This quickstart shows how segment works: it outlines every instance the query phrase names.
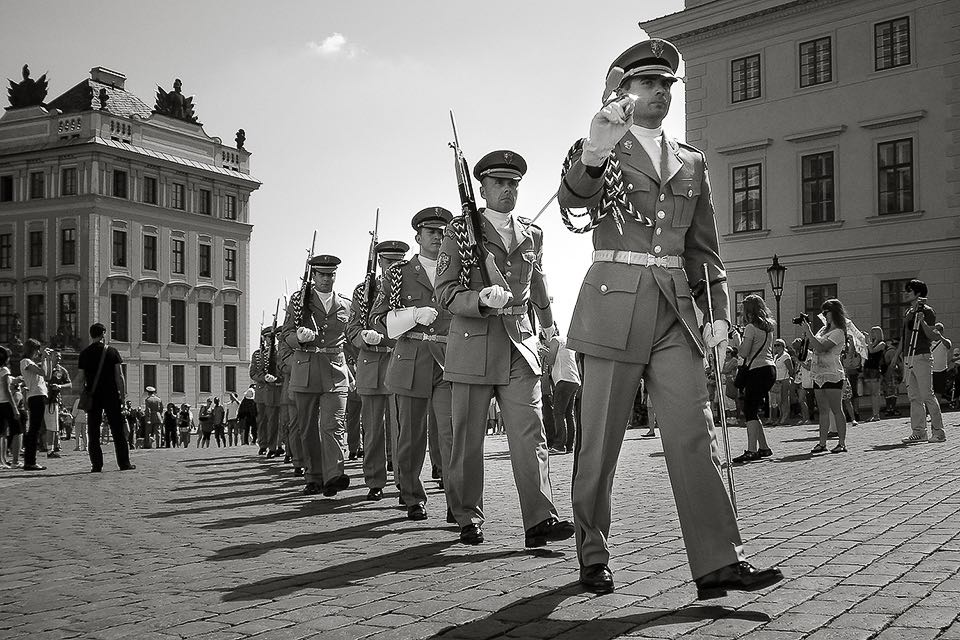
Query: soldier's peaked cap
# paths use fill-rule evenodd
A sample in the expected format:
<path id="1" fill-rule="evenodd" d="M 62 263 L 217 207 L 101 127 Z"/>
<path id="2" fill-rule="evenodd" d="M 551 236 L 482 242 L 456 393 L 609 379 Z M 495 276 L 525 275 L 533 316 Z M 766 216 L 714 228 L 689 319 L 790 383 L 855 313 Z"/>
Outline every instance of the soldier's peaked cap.
<path id="1" fill-rule="evenodd" d="M 391 240 L 378 243 L 375 247 L 375 251 L 378 256 L 388 259 L 398 260 L 402 259 L 410 248 L 408 244 L 402 241 Z"/>
<path id="2" fill-rule="evenodd" d="M 676 73 L 679 66 L 680 58 L 679 52 L 675 46 L 667 40 L 652 38 L 638 43 L 629 48 L 618 56 L 610 66 L 610 70 L 617 68 L 623 69 L 624 75 L 621 81 L 621 85 L 633 77 L 642 76 L 658 76 L 676 80 Z"/>
<path id="3" fill-rule="evenodd" d="M 327 273 L 335 273 L 337 268 L 341 261 L 338 257 L 330 255 L 318 255 L 310 258 L 309 262 L 312 271 Z"/>
<path id="4" fill-rule="evenodd" d="M 527 164 L 523 157 L 515 152 L 507 150 L 497 150 L 489 153 L 484 156 L 476 163 L 473 173 L 477 180 L 487 177 L 521 179 L 527 170 Z"/>
<path id="5" fill-rule="evenodd" d="M 442 207 L 428 207 L 415 214 L 411 221 L 412 227 L 416 230 L 423 228 L 443 229 L 453 218 L 453 214 L 448 210 Z"/>

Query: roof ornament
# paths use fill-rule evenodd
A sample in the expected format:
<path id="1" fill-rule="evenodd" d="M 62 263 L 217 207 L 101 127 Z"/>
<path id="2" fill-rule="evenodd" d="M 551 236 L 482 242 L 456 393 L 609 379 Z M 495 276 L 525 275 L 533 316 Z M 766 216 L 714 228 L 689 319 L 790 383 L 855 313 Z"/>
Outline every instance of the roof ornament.
<path id="1" fill-rule="evenodd" d="M 244 129 L 240 128 L 237 132 L 235 140 L 236 144 L 238 150 L 245 150 L 244 146 L 246 137 Z"/>
<path id="2" fill-rule="evenodd" d="M 157 87 L 156 102 L 153 112 L 162 115 L 194 124 L 201 125 L 194 112 L 193 96 L 187 97 L 182 94 L 182 83 L 179 78 L 174 81 L 173 91 L 169 92 L 164 91 L 160 86 Z"/>
<path id="3" fill-rule="evenodd" d="M 101 88 L 98 95 L 98 99 L 100 104 L 99 110 L 106 110 L 107 103 L 109 99 L 109 96 L 105 88 Z"/>
<path id="4" fill-rule="evenodd" d="M 18 83 L 9 79 L 8 97 L 10 105 L 7 109 L 20 108 L 34 106 L 44 106 L 44 100 L 47 94 L 48 88 L 48 82 L 44 73 L 37 81 L 30 78 L 30 71 L 28 65 L 24 64 L 22 68 L 22 81 Z"/>

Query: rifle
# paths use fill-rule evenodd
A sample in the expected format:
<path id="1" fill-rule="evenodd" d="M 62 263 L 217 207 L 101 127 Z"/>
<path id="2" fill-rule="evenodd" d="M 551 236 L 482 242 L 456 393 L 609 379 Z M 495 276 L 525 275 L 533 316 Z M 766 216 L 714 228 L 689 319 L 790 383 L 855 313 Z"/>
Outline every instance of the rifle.
<path id="1" fill-rule="evenodd" d="M 484 288 L 492 285 L 490 270 L 487 263 L 488 252 L 479 239 L 483 238 L 482 222 L 477 207 L 468 165 L 461 150 L 458 135 L 454 114 L 451 109 L 450 116 L 454 139 L 453 143 L 448 143 L 454 152 L 455 168 L 461 204 L 461 208 L 465 221 L 468 247 L 475 257 Z"/>
<path id="2" fill-rule="evenodd" d="M 277 349 L 276 340 L 278 317 L 280 305 L 280 300 L 278 299 L 274 316 L 270 338 L 270 343 L 268 348 L 267 369 L 267 373 L 278 377 L 277 364 Z"/>
<path id="3" fill-rule="evenodd" d="M 300 291 L 300 301 L 299 316 L 296 320 L 296 327 L 306 327 L 316 331 L 317 326 L 309 307 L 309 303 L 312 295 L 312 289 L 313 285 L 311 275 L 311 268 L 310 261 L 314 255 L 316 236 L 316 229 L 313 235 L 313 239 L 306 262 L 305 269 Z"/>
<path id="4" fill-rule="evenodd" d="M 378 232 L 379 208 L 376 209 L 374 229 L 370 232 L 371 237 L 366 268 L 366 277 L 364 281 L 363 299 L 366 306 L 366 316 L 365 320 L 368 327 L 370 323 L 370 313 L 372 312 L 375 300 L 376 288 L 376 275 L 377 263 L 376 246 L 378 242 Z"/>

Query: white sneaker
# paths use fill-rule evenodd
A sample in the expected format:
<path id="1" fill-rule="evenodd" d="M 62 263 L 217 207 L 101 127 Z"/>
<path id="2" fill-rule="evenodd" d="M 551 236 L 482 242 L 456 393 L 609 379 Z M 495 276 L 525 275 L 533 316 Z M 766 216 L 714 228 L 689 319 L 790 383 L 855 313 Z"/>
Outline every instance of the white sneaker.
<path id="1" fill-rule="evenodd" d="M 927 441 L 927 437 L 924 435 L 913 433 L 907 437 L 902 439 L 902 443 L 909 444 L 922 443 Z"/>

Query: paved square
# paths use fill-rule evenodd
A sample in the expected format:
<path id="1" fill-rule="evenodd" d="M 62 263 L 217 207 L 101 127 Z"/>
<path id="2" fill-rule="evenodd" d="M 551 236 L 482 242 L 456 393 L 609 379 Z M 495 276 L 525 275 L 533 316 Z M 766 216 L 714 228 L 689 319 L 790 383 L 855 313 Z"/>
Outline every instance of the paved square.
<path id="1" fill-rule="evenodd" d="M 817 437 L 811 425 L 769 429 L 773 458 L 736 469 L 743 537 L 756 566 L 779 564 L 788 578 L 768 591 L 697 603 L 687 567 L 659 440 L 644 440 L 631 430 L 622 454 L 615 494 L 612 565 L 618 588 L 615 594 L 599 597 L 582 593 L 576 584 L 577 562 L 573 540 L 553 545 L 548 551 L 524 551 L 517 498 L 503 437 L 488 437 L 486 455 L 486 543 L 475 548 L 457 544 L 456 529 L 444 524 L 442 495 L 432 480 L 428 521 L 409 522 L 390 489 L 382 502 L 367 503 L 359 464 L 349 463 L 352 488 L 332 499 L 302 496 L 288 466 L 256 456 L 255 447 L 133 451 L 134 473 L 116 472 L 109 449 L 105 474 L 90 474 L 85 454 L 69 450 L 42 475 L 0 470 L 3 499 L 0 583 L 0 638 L 274 639 L 338 638 L 747 638 L 751 640 L 887 640 L 960 639 L 960 432 L 960 413 L 948 413 L 946 443 L 905 446 L 899 440 L 909 432 L 904 418 L 850 428 L 847 454 L 809 456 Z M 570 517 L 571 455 L 550 458 L 555 497 L 563 517 Z M 743 448 L 744 430 L 732 429 L 734 452 Z"/>

